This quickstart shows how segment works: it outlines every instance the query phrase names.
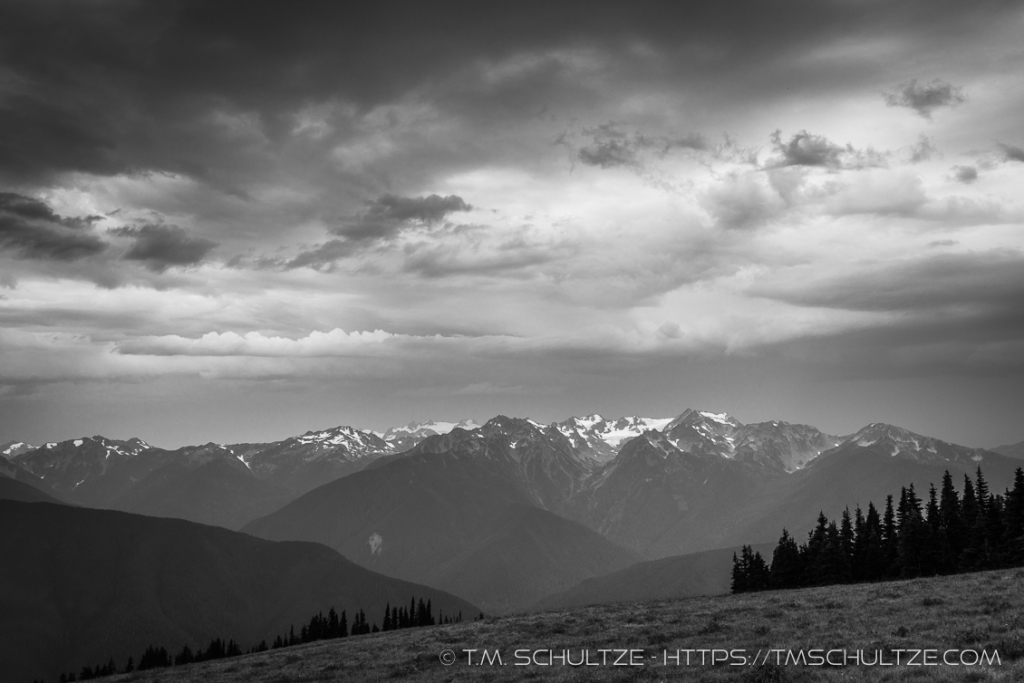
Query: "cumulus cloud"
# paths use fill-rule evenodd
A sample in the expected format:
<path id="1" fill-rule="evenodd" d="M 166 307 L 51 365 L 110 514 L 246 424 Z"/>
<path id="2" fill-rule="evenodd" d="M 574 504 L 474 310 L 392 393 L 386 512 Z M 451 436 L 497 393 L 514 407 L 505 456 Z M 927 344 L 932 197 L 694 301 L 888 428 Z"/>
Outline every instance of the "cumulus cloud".
<path id="1" fill-rule="evenodd" d="M 972 165 L 957 165 L 952 168 L 954 177 L 958 181 L 965 184 L 969 184 L 975 182 L 978 178 L 978 172 L 976 167 Z"/>
<path id="2" fill-rule="evenodd" d="M 175 225 L 149 224 L 138 227 L 126 227 L 114 228 L 109 231 L 113 235 L 132 238 L 134 243 L 124 255 L 125 259 L 145 262 L 146 267 L 154 271 L 163 271 L 171 267 L 195 265 L 203 261 L 208 252 L 219 244 L 214 241 L 206 238 L 194 236 L 184 229 Z"/>
<path id="3" fill-rule="evenodd" d="M 883 93 L 887 106 L 910 108 L 926 119 L 930 119 L 934 111 L 943 107 L 951 107 L 964 103 L 966 100 L 961 87 L 954 86 L 940 79 L 934 79 L 927 84 L 919 84 L 915 78 L 910 81 L 897 85 L 893 92 Z"/>
<path id="4" fill-rule="evenodd" d="M 781 130 L 776 130 L 771 136 L 771 141 L 777 156 L 769 160 L 765 165 L 770 168 L 777 168 L 791 166 L 820 167 L 832 170 L 856 170 L 866 168 L 886 166 L 886 156 L 871 149 L 858 151 L 849 144 L 844 146 L 834 143 L 823 136 L 811 134 L 804 130 L 795 134 L 787 141 L 783 141 Z"/>
<path id="5" fill-rule="evenodd" d="M 18 257 L 43 260 L 73 261 L 96 255 L 107 249 L 108 244 L 91 232 L 89 228 L 95 217 L 77 218 L 67 218 L 59 216 L 44 202 L 15 193 L 3 192 L 0 196 L 0 247 L 12 250 Z"/>

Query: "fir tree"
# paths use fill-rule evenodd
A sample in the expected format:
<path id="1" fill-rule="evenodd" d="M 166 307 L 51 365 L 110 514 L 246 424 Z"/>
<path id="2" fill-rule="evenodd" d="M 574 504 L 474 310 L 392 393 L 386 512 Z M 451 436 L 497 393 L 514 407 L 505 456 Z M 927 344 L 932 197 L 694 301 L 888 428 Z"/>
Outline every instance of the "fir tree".
<path id="1" fill-rule="evenodd" d="M 984 542 L 978 535 L 979 504 L 975 494 L 974 485 L 966 474 L 964 480 L 964 489 L 962 499 L 962 518 L 964 534 L 964 544 L 958 559 L 958 571 L 968 571 L 975 568 Z"/>
<path id="2" fill-rule="evenodd" d="M 783 529 L 782 535 L 774 551 L 770 571 L 769 586 L 774 589 L 785 589 L 796 588 L 800 586 L 803 571 L 799 549 L 794 539 L 789 535 L 788 530 Z"/>
<path id="3" fill-rule="evenodd" d="M 1004 519 L 1007 558 L 1012 567 L 1024 565 L 1024 468 L 1018 467 L 1015 472 L 1013 489 L 1006 492 L 1006 513 Z"/>
<path id="4" fill-rule="evenodd" d="M 924 549 L 922 556 L 923 574 L 927 576 L 943 573 L 950 554 L 947 540 L 942 527 L 942 516 L 939 508 L 938 493 L 935 487 L 932 483 L 929 488 L 928 502 L 926 510 L 926 533 Z"/>
<path id="5" fill-rule="evenodd" d="M 882 563 L 884 567 L 881 578 L 890 578 L 898 574 L 899 550 L 896 520 L 893 505 L 893 495 L 887 495 L 886 505 L 882 523 Z"/>
<path id="6" fill-rule="evenodd" d="M 901 495 L 897 545 L 899 558 L 899 575 L 904 578 L 912 578 L 922 575 L 922 556 L 924 551 L 925 537 L 925 529 L 921 512 L 921 503 L 912 485 L 903 489 Z"/>
<path id="7" fill-rule="evenodd" d="M 747 573 L 746 569 L 742 564 L 734 551 L 733 560 L 731 586 L 731 593 L 736 594 L 747 592 L 747 587 L 746 583 L 747 577 Z M 743 546 L 745 551 L 746 546 Z"/>
<path id="8" fill-rule="evenodd" d="M 845 563 L 848 569 L 852 566 L 854 555 L 854 542 L 855 536 L 849 508 L 847 506 L 842 514 L 839 534 L 841 546 L 845 559 Z"/>
<path id="9" fill-rule="evenodd" d="M 194 654 L 186 643 L 179 654 L 174 657 L 174 664 L 178 666 L 191 663 L 194 661 Z"/>

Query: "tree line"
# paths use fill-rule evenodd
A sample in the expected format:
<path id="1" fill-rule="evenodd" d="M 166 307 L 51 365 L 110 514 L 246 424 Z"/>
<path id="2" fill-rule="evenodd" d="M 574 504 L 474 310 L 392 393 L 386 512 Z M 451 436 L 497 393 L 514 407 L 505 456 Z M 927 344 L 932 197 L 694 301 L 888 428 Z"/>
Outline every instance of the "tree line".
<path id="1" fill-rule="evenodd" d="M 365 613 L 362 609 L 355 613 L 350 628 L 345 610 L 339 614 L 331 607 L 326 616 L 321 612 L 312 616 L 307 624 L 302 625 L 297 635 L 292 624 L 287 636 L 278 635 L 269 648 L 265 640 L 248 650 L 248 654 L 322 640 L 416 627 L 458 623 L 462 621 L 461 610 L 454 616 L 445 615 L 440 611 L 435 619 L 430 599 L 425 602 L 412 596 L 408 608 L 387 604 L 382 626 L 368 624 Z M 106 664 L 98 664 L 94 667 L 84 666 L 79 671 L 61 674 L 58 683 L 72 683 L 117 674 L 240 656 L 244 653 L 235 641 L 214 638 L 205 650 L 201 649 L 194 651 L 186 644 L 178 654 L 173 656 L 165 647 L 149 646 L 136 663 L 133 657 L 129 657 L 124 668 L 118 669 L 112 657 Z"/>
<path id="2" fill-rule="evenodd" d="M 734 552 L 731 589 L 733 593 L 909 578 L 1024 566 L 1024 469 L 1016 468 L 1013 488 L 998 496 L 991 493 L 979 466 L 974 481 L 965 474 L 962 493 L 958 493 L 948 470 L 944 474 L 939 491 L 931 484 L 926 502 L 919 497 L 913 486 L 903 487 L 897 505 L 890 494 L 881 515 L 871 501 L 865 514 L 858 505 L 852 515 L 847 507 L 838 523 L 820 512 L 815 527 L 801 545 L 784 528 L 769 565 L 761 554 L 744 545 L 738 557 Z"/>

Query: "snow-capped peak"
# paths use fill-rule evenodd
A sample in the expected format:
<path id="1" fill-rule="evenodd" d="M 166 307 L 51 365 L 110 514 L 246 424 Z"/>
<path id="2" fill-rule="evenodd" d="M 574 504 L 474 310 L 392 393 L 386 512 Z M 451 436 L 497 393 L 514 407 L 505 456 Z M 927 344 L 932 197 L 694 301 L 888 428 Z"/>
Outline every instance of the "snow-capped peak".
<path id="1" fill-rule="evenodd" d="M 712 420 L 721 424 L 729 425 L 734 424 L 735 421 L 725 413 L 716 413 L 705 411 L 700 411 L 699 414 L 704 417 Z"/>
<path id="2" fill-rule="evenodd" d="M 937 464 L 945 464 L 950 462 L 975 463 L 982 462 L 988 453 L 982 449 L 965 447 L 915 433 L 901 427 L 884 423 L 871 423 L 846 439 L 840 447 L 854 446 L 873 450 L 892 457 L 899 457 L 920 462 L 933 462 Z"/>
<path id="3" fill-rule="evenodd" d="M 11 458 L 34 449 L 37 447 L 25 442 L 19 442 L 11 441 L 0 448 L 0 455 L 7 458 Z"/>
<path id="4" fill-rule="evenodd" d="M 391 428 L 382 434 L 382 438 L 389 441 L 404 435 L 428 436 L 433 435 L 440 435 L 450 433 L 453 429 L 458 428 L 469 430 L 477 429 L 481 426 L 471 419 L 465 419 L 457 422 L 437 421 L 433 420 L 422 422 L 412 422 L 404 426 Z"/>

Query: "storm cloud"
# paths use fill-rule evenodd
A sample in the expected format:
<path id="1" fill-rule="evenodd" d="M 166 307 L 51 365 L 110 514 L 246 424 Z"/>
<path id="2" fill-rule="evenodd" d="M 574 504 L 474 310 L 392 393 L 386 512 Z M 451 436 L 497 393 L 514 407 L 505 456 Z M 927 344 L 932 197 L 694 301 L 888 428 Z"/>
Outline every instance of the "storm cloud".
<path id="1" fill-rule="evenodd" d="M 73 261 L 96 255 L 107 249 L 108 244 L 91 232 L 89 218 L 67 218 L 59 216 L 44 202 L 15 193 L 3 192 L 0 196 L 0 247 L 10 250 L 22 258 L 63 261 Z"/>
<path id="2" fill-rule="evenodd" d="M 403 230 L 416 225 L 433 226 L 444 220 L 451 213 L 468 211 L 473 208 L 460 197 L 453 195 L 442 197 L 435 194 L 423 197 L 404 197 L 390 194 L 385 194 L 370 202 L 365 210 L 346 223 L 333 229 L 332 232 L 354 242 L 360 242 L 393 238 Z"/>
<path id="3" fill-rule="evenodd" d="M 217 242 L 206 238 L 192 235 L 186 230 L 176 225 L 151 224 L 138 227 L 126 227 L 111 229 L 111 234 L 121 237 L 133 238 L 134 242 L 124 255 L 123 259 L 141 261 L 151 270 L 161 272 L 173 266 L 189 266 L 201 263 L 210 250 L 217 246 Z"/>
<path id="4" fill-rule="evenodd" d="M 343 421 L 377 429 L 416 419 L 487 419 L 499 411 L 549 420 L 594 410 L 669 415 L 690 404 L 745 412 L 752 419 L 902 419 L 899 413 L 876 415 L 877 395 L 829 380 L 871 371 L 874 358 L 930 375 L 936 390 L 920 400 L 922 414 L 948 439 L 1020 441 L 1016 420 L 992 417 L 1024 409 L 1024 392 L 1006 357 L 1024 338 L 1014 319 L 1021 238 L 1020 6 L 996 0 L 875 3 L 815 0 L 613 4 L 577 0 L 528 6 L 392 0 L 358 6 L 315 0 L 294 8 L 263 0 L 115 2 L 94 3 L 0 2 L 0 191 L 0 318 L 0 429 L 29 442 L 108 432 L 172 441 L 277 438 Z M 351 358 L 351 340 L 326 330 L 394 335 Z M 14 381 L 39 392 L 38 403 L 5 400 L 2 387 Z M 913 353 L 929 354 L 929 333 L 945 360 L 914 365 Z M 965 375 L 992 390 L 965 398 L 958 390 Z M 910 397 L 907 383 L 884 389 Z"/>
<path id="5" fill-rule="evenodd" d="M 926 84 L 919 84 L 915 78 L 908 82 L 898 85 L 893 92 L 884 93 L 885 103 L 891 107 L 902 107 L 911 109 L 924 118 L 931 119 L 933 112 L 939 108 L 956 106 L 968 101 L 960 87 L 954 86 L 940 79 L 934 79 Z"/>
<path id="6" fill-rule="evenodd" d="M 1000 143 L 999 146 L 1003 151 L 1005 160 L 1012 161 L 1024 162 L 1024 148 L 1004 143 Z"/>

